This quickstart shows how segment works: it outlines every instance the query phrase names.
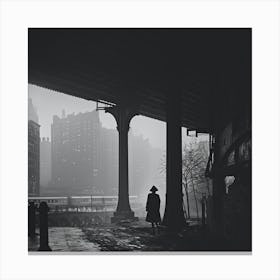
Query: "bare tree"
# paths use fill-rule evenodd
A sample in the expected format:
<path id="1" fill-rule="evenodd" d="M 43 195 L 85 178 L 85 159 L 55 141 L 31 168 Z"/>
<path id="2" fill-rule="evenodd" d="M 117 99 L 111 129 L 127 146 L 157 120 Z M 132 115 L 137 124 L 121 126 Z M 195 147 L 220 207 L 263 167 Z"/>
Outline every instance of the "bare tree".
<path id="1" fill-rule="evenodd" d="M 196 215 L 199 219 L 199 197 L 206 193 L 210 196 L 210 191 L 209 182 L 205 175 L 205 171 L 207 163 L 208 157 L 207 142 L 196 142 L 192 141 L 185 145 L 183 149 L 182 158 L 182 185 L 184 189 L 186 197 L 186 215 L 189 219 L 191 215 L 190 211 L 191 193 L 193 196 L 193 200 L 195 203 Z M 166 156 L 167 155 L 163 154 L 160 169 L 160 173 L 166 173 Z"/>
<path id="2" fill-rule="evenodd" d="M 197 217 L 199 217 L 199 202 L 201 197 L 207 193 L 210 195 L 210 185 L 208 180 L 205 176 L 205 172 L 209 153 L 208 148 L 208 142 L 206 141 L 200 142 L 192 141 L 184 146 L 183 153 L 183 167 L 182 165 L 183 170 L 185 185 L 191 186 L 191 190 L 187 188 L 185 190 L 188 197 L 192 192 L 193 196 L 193 199 L 195 203 L 196 213 Z"/>
<path id="3" fill-rule="evenodd" d="M 188 175 L 185 169 L 183 169 L 182 172 L 182 183 L 184 187 L 186 195 L 187 203 L 187 217 L 189 220 L 190 216 L 190 205 L 189 198 L 188 183 Z"/>

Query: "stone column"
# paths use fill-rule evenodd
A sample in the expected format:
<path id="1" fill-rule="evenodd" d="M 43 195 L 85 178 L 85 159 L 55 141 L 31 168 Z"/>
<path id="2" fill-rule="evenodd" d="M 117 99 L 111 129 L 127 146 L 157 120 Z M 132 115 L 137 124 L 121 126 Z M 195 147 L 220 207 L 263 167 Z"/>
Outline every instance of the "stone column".
<path id="1" fill-rule="evenodd" d="M 181 229 L 185 224 L 183 209 L 182 176 L 182 146 L 181 123 L 181 95 L 177 92 L 173 94 L 168 96 L 167 103 L 167 135 L 166 178 L 166 203 L 164 216 L 163 220 L 163 224 L 172 230 L 172 229 L 177 230 Z"/>
<path id="2" fill-rule="evenodd" d="M 116 222 L 129 219 L 131 220 L 135 220 L 134 213 L 130 208 L 129 197 L 128 167 L 128 138 L 129 124 L 131 120 L 136 114 L 135 110 L 127 106 L 121 105 L 116 106 L 112 107 L 106 109 L 105 112 L 111 113 L 114 117 L 117 123 L 117 128 L 119 135 L 119 184 L 118 203 L 116 211 L 114 212 L 114 216 L 111 221 Z"/>
<path id="3" fill-rule="evenodd" d="M 35 235 L 36 219 L 36 208 L 34 202 L 30 202 L 29 206 L 28 207 L 28 236 L 32 238 L 34 238 L 36 234 Z"/>
<path id="4" fill-rule="evenodd" d="M 51 251 L 51 248 L 49 247 L 48 230 L 48 214 L 49 208 L 46 202 L 41 202 L 39 207 L 40 217 L 40 246 L 38 250 L 39 251 Z"/>
<path id="5" fill-rule="evenodd" d="M 223 219 L 224 213 L 224 208 L 223 204 L 225 192 L 225 183 L 224 179 L 225 177 L 222 171 L 222 167 L 217 161 L 215 162 L 214 160 L 213 173 L 213 211 L 214 233 L 222 237 L 224 234 L 224 223 Z"/>
<path id="6" fill-rule="evenodd" d="M 213 176 L 213 195 L 212 193 L 213 201 L 213 228 L 214 233 L 219 237 L 223 237 L 224 233 L 224 225 L 223 220 L 224 212 L 224 208 L 223 204 L 225 192 L 225 180 L 224 182 L 225 177 L 223 169 L 223 165 L 221 161 L 221 153 L 222 147 L 220 139 L 221 132 L 220 129 L 216 129 L 216 131 L 214 135 L 215 139 L 214 148 L 214 153 Z"/>

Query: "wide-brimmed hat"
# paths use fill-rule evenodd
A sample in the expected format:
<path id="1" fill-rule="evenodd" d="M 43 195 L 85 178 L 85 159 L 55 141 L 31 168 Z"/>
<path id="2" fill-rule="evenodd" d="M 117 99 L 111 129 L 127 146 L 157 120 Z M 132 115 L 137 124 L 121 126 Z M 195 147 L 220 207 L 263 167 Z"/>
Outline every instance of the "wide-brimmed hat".
<path id="1" fill-rule="evenodd" d="M 153 187 L 150 189 L 151 192 L 155 192 L 159 190 L 154 186 L 151 186 Z"/>

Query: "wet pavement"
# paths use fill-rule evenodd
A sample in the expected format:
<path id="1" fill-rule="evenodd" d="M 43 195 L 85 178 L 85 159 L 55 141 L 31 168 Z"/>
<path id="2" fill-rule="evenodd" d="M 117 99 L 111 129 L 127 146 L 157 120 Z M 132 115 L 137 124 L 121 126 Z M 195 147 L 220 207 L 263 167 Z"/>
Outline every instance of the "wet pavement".
<path id="1" fill-rule="evenodd" d="M 100 250 L 99 246 L 92 242 L 90 242 L 86 239 L 85 235 L 80 228 L 70 227 L 49 227 L 49 245 L 52 251 L 61 252 L 87 252 L 85 251 L 95 252 Z M 39 237 L 38 233 L 34 239 L 28 238 L 28 251 L 37 251 L 39 247 Z"/>
<path id="2" fill-rule="evenodd" d="M 204 229 L 197 223 L 190 224 L 179 232 L 172 232 L 161 226 L 159 230 L 154 235 L 150 224 L 142 220 L 132 223 L 124 222 L 120 224 L 113 224 L 97 225 L 90 227 L 85 227 L 81 228 L 75 227 L 49 227 L 49 244 L 53 252 L 101 252 L 112 251 L 116 252 L 125 251 L 145 252 L 174 251 L 221 251 L 225 250 L 224 244 L 220 240 L 216 240 Z M 37 251 L 39 244 L 39 237 L 33 240 L 29 240 L 29 251 Z M 231 249 L 227 247 L 226 250 Z"/>
<path id="3" fill-rule="evenodd" d="M 145 251 L 149 252 L 168 251 L 185 251 L 194 250 L 194 246 L 196 247 L 195 251 L 200 249 L 199 244 L 202 242 L 194 242 L 194 236 L 199 239 L 202 237 L 200 227 L 196 225 L 192 225 L 187 227 L 178 233 L 176 232 L 167 231 L 165 227 L 160 227 L 154 235 L 150 225 L 146 222 L 141 220 L 137 222 L 119 224 L 116 226 L 110 224 L 103 226 L 92 228 L 82 228 L 88 240 L 98 244 L 101 251 L 138 251 L 142 252 Z"/>

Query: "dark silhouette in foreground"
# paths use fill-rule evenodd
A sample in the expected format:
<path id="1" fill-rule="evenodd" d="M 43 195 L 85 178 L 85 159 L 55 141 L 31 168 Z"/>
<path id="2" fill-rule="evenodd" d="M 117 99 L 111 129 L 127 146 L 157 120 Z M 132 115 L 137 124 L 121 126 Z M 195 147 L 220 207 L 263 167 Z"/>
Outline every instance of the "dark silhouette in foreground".
<path id="1" fill-rule="evenodd" d="M 35 238 L 36 234 L 35 231 L 36 215 L 36 210 L 37 208 L 34 202 L 30 202 L 28 208 L 28 236 L 32 238 Z"/>
<path id="2" fill-rule="evenodd" d="M 48 234 L 48 216 L 49 208 L 46 202 L 42 201 L 44 202 L 41 202 L 39 207 L 40 219 L 40 246 L 38 250 L 39 251 L 51 251 L 51 248 L 49 247 Z"/>
<path id="3" fill-rule="evenodd" d="M 147 215 L 146 217 L 146 221 L 152 223 L 152 226 L 153 234 L 155 234 L 155 224 L 159 233 L 159 225 L 161 221 L 160 212 L 159 213 L 160 205 L 160 198 L 158 194 L 155 192 L 159 190 L 154 186 L 149 190 L 152 192 L 148 194 L 148 196 L 146 206 Z"/>

